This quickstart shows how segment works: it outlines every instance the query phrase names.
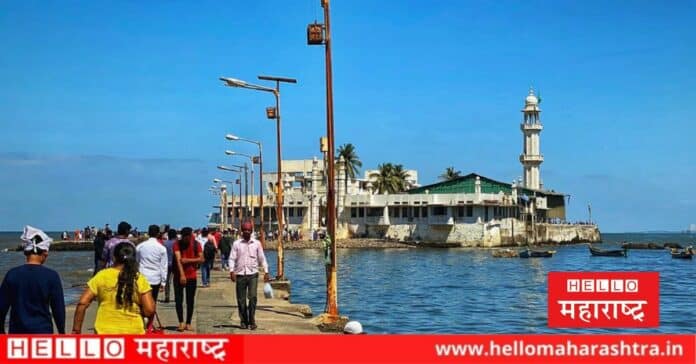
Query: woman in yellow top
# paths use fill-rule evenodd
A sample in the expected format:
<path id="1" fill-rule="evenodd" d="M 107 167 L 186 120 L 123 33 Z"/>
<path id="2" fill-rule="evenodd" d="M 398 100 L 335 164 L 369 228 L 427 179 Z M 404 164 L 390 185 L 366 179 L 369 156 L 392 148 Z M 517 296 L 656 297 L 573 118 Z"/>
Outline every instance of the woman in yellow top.
<path id="1" fill-rule="evenodd" d="M 99 303 L 95 323 L 95 332 L 99 334 L 144 334 L 143 317 L 149 317 L 155 314 L 155 304 L 151 292 L 151 288 L 145 277 L 139 273 L 136 259 L 135 246 L 128 241 L 117 244 L 113 251 L 114 266 L 101 270 L 87 282 L 88 287 L 81 296 L 74 315 L 72 334 L 80 334 L 86 309 L 96 297 Z"/>

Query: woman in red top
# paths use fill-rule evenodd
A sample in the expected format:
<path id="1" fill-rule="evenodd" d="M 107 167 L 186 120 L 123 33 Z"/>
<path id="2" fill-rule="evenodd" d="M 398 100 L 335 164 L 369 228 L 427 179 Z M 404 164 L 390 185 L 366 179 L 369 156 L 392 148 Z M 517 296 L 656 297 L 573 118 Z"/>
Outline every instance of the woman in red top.
<path id="1" fill-rule="evenodd" d="M 176 267 L 174 270 L 174 283 L 175 303 L 176 311 L 179 322 L 178 331 L 191 330 L 191 322 L 194 310 L 194 302 L 197 280 L 196 282 L 198 265 L 203 262 L 203 253 L 199 245 L 195 240 L 190 227 L 186 227 L 181 230 L 181 239 L 177 241 L 173 244 L 173 250 L 175 257 Z M 185 325 L 183 318 L 183 293 L 185 287 L 186 297 L 187 312 Z"/>

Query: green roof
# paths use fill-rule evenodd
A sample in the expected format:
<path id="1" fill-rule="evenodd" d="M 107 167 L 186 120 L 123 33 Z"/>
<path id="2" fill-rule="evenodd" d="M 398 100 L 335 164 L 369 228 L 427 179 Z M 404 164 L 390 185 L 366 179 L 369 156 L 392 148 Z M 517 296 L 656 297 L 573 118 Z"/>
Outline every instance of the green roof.
<path id="1" fill-rule="evenodd" d="M 475 187 L 476 177 L 480 177 L 481 187 L 481 193 L 497 193 L 501 191 L 506 194 L 511 194 L 511 184 L 501 182 L 478 175 L 474 173 L 470 173 L 470 174 L 450 180 L 420 187 L 406 191 L 408 194 L 422 194 L 427 190 L 432 194 L 444 194 L 467 193 L 475 193 Z"/>
<path id="2" fill-rule="evenodd" d="M 512 189 L 511 184 L 498 181 L 479 175 L 475 173 L 471 173 L 448 181 L 439 182 L 405 191 L 409 194 L 423 194 L 427 189 L 429 194 L 454 194 L 458 193 L 465 194 L 471 194 L 475 193 L 475 187 L 476 177 L 479 177 L 481 185 L 481 193 L 492 194 L 497 194 L 502 191 L 505 194 L 512 194 Z M 518 194 L 526 194 L 530 196 L 535 193 L 545 195 L 563 195 L 554 191 L 536 191 L 524 188 L 518 187 Z"/>

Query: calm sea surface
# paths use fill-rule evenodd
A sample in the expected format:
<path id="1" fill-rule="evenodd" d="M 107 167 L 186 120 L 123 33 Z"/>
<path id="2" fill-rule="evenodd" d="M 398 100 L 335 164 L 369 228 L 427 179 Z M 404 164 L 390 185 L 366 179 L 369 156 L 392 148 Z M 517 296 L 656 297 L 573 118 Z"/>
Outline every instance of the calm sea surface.
<path id="1" fill-rule="evenodd" d="M 664 250 L 630 250 L 628 258 L 591 257 L 586 246 L 553 247 L 558 253 L 550 259 L 522 259 L 492 258 L 490 249 L 425 249 L 339 250 L 339 309 L 341 314 L 360 321 L 369 333 L 531 333 L 570 332 L 601 333 L 624 332 L 629 330 L 560 330 L 547 328 L 546 296 L 546 279 L 548 271 L 658 271 L 660 275 L 660 328 L 647 330 L 632 330 L 636 332 L 696 333 L 696 321 L 693 311 L 696 300 L 696 261 L 674 259 Z M 286 250 L 286 274 L 292 281 L 292 302 L 309 304 L 316 315 L 324 311 L 325 299 L 325 275 L 321 252 L 317 250 Z M 61 274 L 66 292 L 66 301 L 74 302 L 82 290 L 81 286 L 91 275 L 93 252 L 51 252 L 47 265 Z M 601 247 L 606 249 L 617 247 L 621 241 L 676 242 L 683 245 L 694 244 L 696 236 L 681 234 L 602 234 L 605 242 Z M 23 263 L 23 254 L 15 252 L 0 252 L 0 278 L 9 268 Z M 18 233 L 0 233 L 0 250 L 16 246 L 19 242 Z M 267 254 L 273 273 L 276 266 L 276 253 L 270 250 Z"/>

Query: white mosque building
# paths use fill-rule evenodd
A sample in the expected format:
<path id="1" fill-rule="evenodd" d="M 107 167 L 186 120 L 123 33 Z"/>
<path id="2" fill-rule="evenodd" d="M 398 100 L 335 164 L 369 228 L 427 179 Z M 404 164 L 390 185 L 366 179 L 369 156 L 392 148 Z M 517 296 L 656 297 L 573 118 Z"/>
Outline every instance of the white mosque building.
<path id="1" fill-rule="evenodd" d="M 347 182 L 344 164 L 339 160 L 336 183 L 338 217 L 337 234 L 339 238 L 358 237 L 387 238 L 406 241 L 425 241 L 445 243 L 457 243 L 463 246 L 499 246 L 549 243 L 594 242 L 601 239 L 597 225 L 571 224 L 566 222 L 565 194 L 544 188 L 540 168 L 544 158 L 540 151 L 540 135 L 543 128 L 540 117 L 539 99 L 531 88 L 525 99 L 520 126 L 523 137 L 523 148 L 519 160 L 522 165 L 523 179 L 506 183 L 473 172 L 451 180 L 418 186 L 417 171 L 409 170 L 410 183 L 416 187 L 399 194 L 376 194 L 371 187 L 371 173 L 367 171 L 364 178 Z M 323 162 L 316 158 L 311 160 L 283 161 L 284 201 L 284 220 L 289 229 L 302 231 L 305 237 L 311 236 L 311 232 L 324 227 L 326 183 Z M 276 180 L 276 173 L 264 173 L 263 180 L 268 185 L 264 202 L 265 230 L 274 230 L 276 225 L 275 202 L 272 186 Z M 226 222 L 233 223 L 243 207 L 237 197 L 227 203 Z M 262 223 L 259 219 L 259 208 L 255 207 L 253 215 L 257 225 Z M 249 205 L 257 207 L 255 195 Z M 245 209 L 249 215 L 252 209 Z"/>

